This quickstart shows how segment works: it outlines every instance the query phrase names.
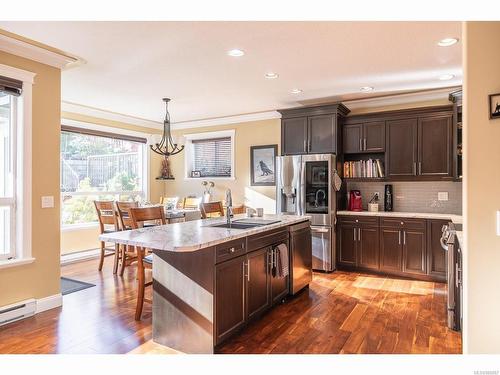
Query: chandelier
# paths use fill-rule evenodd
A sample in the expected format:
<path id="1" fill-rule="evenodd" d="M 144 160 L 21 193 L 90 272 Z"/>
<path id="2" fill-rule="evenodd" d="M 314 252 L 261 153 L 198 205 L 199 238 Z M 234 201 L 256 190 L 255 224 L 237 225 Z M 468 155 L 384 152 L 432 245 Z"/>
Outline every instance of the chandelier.
<path id="1" fill-rule="evenodd" d="M 184 149 L 183 145 L 179 146 L 173 140 L 171 135 L 170 116 L 168 110 L 168 102 L 171 100 L 168 98 L 163 98 L 166 108 L 166 115 L 164 121 L 164 125 L 163 134 L 160 142 L 154 145 L 150 145 L 151 150 L 158 154 L 168 158 L 169 156 L 176 155 Z"/>

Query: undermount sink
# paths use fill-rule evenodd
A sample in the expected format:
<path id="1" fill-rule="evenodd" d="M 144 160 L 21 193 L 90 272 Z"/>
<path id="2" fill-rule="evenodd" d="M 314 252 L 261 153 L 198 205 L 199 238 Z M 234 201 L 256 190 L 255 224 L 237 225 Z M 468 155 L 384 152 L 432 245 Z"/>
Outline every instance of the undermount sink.
<path id="1" fill-rule="evenodd" d="M 279 222 L 279 220 L 263 220 L 259 222 L 247 219 L 240 219 L 238 220 L 232 221 L 230 224 L 226 223 L 217 223 L 219 224 L 208 225 L 211 227 L 223 228 L 234 229 L 249 229 L 255 227 L 264 226 L 272 224 Z"/>

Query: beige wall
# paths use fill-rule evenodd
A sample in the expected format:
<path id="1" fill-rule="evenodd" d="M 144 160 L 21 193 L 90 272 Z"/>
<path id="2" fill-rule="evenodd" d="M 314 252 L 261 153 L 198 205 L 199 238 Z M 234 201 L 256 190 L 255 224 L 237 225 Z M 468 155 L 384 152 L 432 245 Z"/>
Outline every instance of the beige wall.
<path id="1" fill-rule="evenodd" d="M 257 145 L 280 144 L 280 119 L 271 119 L 271 120 L 257 121 L 226 125 L 173 131 L 174 136 L 196 133 L 235 129 L 235 180 L 218 180 L 214 179 L 215 185 L 213 200 L 222 200 L 226 189 L 230 188 L 232 192 L 234 205 L 245 204 L 254 207 L 264 207 L 267 212 L 275 212 L 275 186 L 250 186 L 250 146 Z M 181 198 L 191 194 L 201 196 L 203 189 L 201 185 L 201 180 L 184 180 L 185 172 L 184 161 L 185 151 L 171 158 L 171 164 L 175 180 L 165 182 L 166 196 L 177 196 Z"/>
<path id="2" fill-rule="evenodd" d="M 466 274 L 468 319 L 466 321 L 466 347 L 469 353 L 500 353 L 500 321 L 498 317 L 500 309 L 500 280 L 499 276 L 500 266 L 500 237 L 495 234 L 495 212 L 500 209 L 500 120 L 488 120 L 488 95 L 500 92 L 500 50 L 497 45 L 500 34 L 500 22 L 466 22 L 464 32 L 464 116 L 465 120 L 464 177 L 466 247 Z"/>
<path id="3" fill-rule="evenodd" d="M 99 232 L 97 227 L 76 230 L 61 231 L 61 254 L 65 254 L 97 248 L 99 246 L 98 237 Z M 72 120 L 109 127 L 139 132 L 143 132 L 149 134 L 161 134 L 161 130 L 150 128 L 142 127 L 135 125 L 99 118 L 74 113 L 66 112 L 62 112 L 61 117 L 64 119 Z M 149 183 L 150 199 L 153 202 L 158 202 L 160 197 L 164 194 L 165 182 L 154 180 L 160 174 L 161 161 L 161 157 L 150 151 L 150 179 Z"/>
<path id="4" fill-rule="evenodd" d="M 60 293 L 59 279 L 60 275 L 59 253 L 60 249 L 60 231 L 59 224 L 60 216 L 59 191 L 60 103 L 61 99 L 60 90 L 60 70 L 52 67 L 6 53 L 0 51 L 0 63 L 36 73 L 33 89 L 32 120 L 32 136 L 33 140 L 32 157 L 32 256 L 37 259 L 30 264 L 0 270 L 0 285 L 10 286 L 2 289 L 0 296 L 0 306 L 6 305 L 29 298 L 42 298 Z M 40 198 L 46 195 L 51 195 L 55 197 L 55 208 L 41 209 Z"/>

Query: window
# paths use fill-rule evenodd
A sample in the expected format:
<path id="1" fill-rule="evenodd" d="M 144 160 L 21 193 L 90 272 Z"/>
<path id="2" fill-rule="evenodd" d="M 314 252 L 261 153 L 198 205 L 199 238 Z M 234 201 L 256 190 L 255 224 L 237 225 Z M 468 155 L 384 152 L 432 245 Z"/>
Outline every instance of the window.
<path id="1" fill-rule="evenodd" d="M 0 91 L 0 154 L 2 157 L 0 161 L 0 259 L 12 258 L 15 254 L 15 226 L 16 180 L 15 176 L 16 164 L 16 129 L 17 107 L 17 97 L 4 92 Z"/>
<path id="2" fill-rule="evenodd" d="M 61 222 L 64 227 L 98 222 L 93 200 L 133 200 L 137 201 L 146 199 L 147 174 L 146 147 L 146 139 L 135 137 L 121 136 L 114 134 L 63 126 L 61 136 L 61 195 L 62 203 Z"/>
<path id="3" fill-rule="evenodd" d="M 204 177 L 217 178 L 233 178 L 234 175 L 233 148 L 234 131 L 223 131 L 216 132 L 186 135 L 186 178 Z"/>

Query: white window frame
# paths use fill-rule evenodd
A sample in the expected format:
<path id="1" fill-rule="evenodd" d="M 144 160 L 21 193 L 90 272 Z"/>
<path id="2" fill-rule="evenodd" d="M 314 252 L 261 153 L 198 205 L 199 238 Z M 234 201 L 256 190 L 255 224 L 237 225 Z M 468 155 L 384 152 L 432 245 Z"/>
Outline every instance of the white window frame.
<path id="1" fill-rule="evenodd" d="M 198 178 L 194 178 L 190 176 L 190 172 L 192 169 L 194 161 L 194 152 L 193 141 L 208 139 L 230 137 L 231 139 L 231 177 L 206 177 L 207 179 L 214 180 L 235 180 L 235 148 L 234 144 L 235 140 L 235 130 L 233 129 L 228 130 L 209 132 L 185 134 L 184 136 L 185 142 L 185 167 L 184 180 L 202 180 L 204 177 Z"/>
<path id="2" fill-rule="evenodd" d="M 36 259 L 32 257 L 32 87 L 34 83 L 35 73 L 16 68 L 6 65 L 0 64 L 0 75 L 22 81 L 23 83 L 22 95 L 18 97 L 16 101 L 17 113 L 15 121 L 15 144 L 14 161 L 15 165 L 14 178 L 15 195 L 13 217 L 11 220 L 13 237 L 15 242 L 13 252 L 10 259 L 0 259 L 0 268 L 4 268 L 32 263 Z"/>
<path id="3" fill-rule="evenodd" d="M 123 135 L 146 138 L 145 151 L 143 154 L 143 162 L 142 164 L 146 170 L 144 178 L 142 180 L 143 189 L 140 191 L 125 192 L 132 194 L 138 194 L 144 191 L 145 195 L 144 199 L 148 201 L 150 200 L 150 177 L 151 154 L 149 151 L 149 145 L 153 144 L 154 135 L 146 132 L 128 130 L 80 121 L 62 118 L 61 121 L 61 125 L 75 127 L 83 129 L 99 131 Z M 64 225 L 61 222 L 61 232 L 67 232 L 90 228 L 98 228 L 98 222 L 92 222 L 90 223 L 84 223 Z M 75 192 L 69 193 L 60 192 L 61 210 L 62 212 L 63 204 L 62 199 L 64 194 L 79 195 L 113 195 L 124 194 L 124 192 L 117 192 L 111 191 L 109 192 L 89 192 Z"/>

